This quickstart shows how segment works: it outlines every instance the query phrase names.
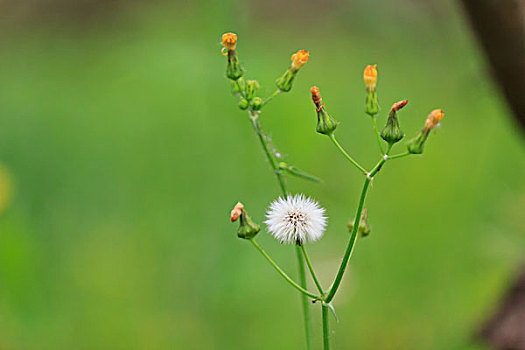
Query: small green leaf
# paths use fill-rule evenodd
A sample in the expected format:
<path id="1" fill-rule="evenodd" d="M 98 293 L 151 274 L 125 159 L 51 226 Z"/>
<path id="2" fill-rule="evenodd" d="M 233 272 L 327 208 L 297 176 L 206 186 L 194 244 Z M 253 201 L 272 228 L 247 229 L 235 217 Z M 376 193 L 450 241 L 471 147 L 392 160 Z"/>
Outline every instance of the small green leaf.
<path id="1" fill-rule="evenodd" d="M 309 174 L 302 170 L 294 166 L 288 165 L 285 163 L 280 163 L 279 165 L 279 169 L 284 171 L 291 175 L 307 180 L 319 183 L 323 181 L 319 178 L 313 175 Z"/>

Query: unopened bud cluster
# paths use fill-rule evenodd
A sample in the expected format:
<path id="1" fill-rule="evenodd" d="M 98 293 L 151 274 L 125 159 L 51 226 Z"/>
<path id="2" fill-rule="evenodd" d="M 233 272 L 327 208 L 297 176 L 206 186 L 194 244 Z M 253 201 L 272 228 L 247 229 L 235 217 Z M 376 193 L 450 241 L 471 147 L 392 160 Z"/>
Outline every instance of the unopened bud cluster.
<path id="1" fill-rule="evenodd" d="M 224 33 L 222 37 L 221 45 L 223 46 L 222 53 L 228 57 L 227 62 L 226 75 L 230 80 L 232 84 L 232 90 L 233 94 L 238 95 L 240 99 L 238 105 L 240 109 L 245 110 L 257 111 L 261 109 L 265 103 L 263 99 L 257 95 L 259 88 L 259 83 L 254 80 L 243 81 L 244 70 L 242 67 L 236 51 L 237 45 L 237 34 L 233 33 Z M 300 69 L 307 63 L 309 56 L 309 52 L 305 50 L 300 50 L 291 56 L 291 64 L 285 72 L 276 82 L 278 92 L 287 92 L 291 90 L 294 79 Z"/>

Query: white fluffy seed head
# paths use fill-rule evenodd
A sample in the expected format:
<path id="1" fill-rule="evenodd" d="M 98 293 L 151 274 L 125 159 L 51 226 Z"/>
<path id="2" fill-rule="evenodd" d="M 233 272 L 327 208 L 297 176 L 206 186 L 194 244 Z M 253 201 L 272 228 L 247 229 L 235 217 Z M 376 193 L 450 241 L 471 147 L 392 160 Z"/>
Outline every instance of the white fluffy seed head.
<path id="1" fill-rule="evenodd" d="M 280 198 L 272 202 L 266 214 L 266 224 L 270 233 L 278 240 L 282 243 L 291 243 L 302 244 L 306 241 L 312 242 L 319 240 L 322 236 L 326 227 L 327 219 L 325 216 L 325 209 L 319 206 L 317 202 L 301 194 L 293 196 L 288 195 L 286 199 Z"/>

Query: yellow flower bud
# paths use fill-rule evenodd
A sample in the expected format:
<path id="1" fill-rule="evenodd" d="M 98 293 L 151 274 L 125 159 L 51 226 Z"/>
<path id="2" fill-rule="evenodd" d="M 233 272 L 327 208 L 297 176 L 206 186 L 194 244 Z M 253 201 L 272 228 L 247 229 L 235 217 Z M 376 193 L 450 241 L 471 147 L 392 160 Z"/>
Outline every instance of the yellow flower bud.
<path id="1" fill-rule="evenodd" d="M 223 45 L 224 46 L 221 51 L 226 56 L 228 51 L 234 51 L 236 48 L 237 38 L 237 34 L 233 33 L 229 32 L 231 33 L 226 33 L 222 35 L 222 40 L 221 45 Z"/>
<path id="2" fill-rule="evenodd" d="M 296 71 L 303 67 L 306 63 L 309 57 L 309 52 L 305 50 L 299 50 L 299 51 L 291 56 L 292 62 L 292 69 Z"/>
<path id="3" fill-rule="evenodd" d="M 376 90 L 377 80 L 377 75 L 378 75 L 376 67 L 377 67 L 377 63 L 376 65 L 367 65 L 364 71 L 364 80 L 367 91 L 374 91 Z"/>
<path id="4" fill-rule="evenodd" d="M 425 129 L 430 130 L 434 129 L 439 123 L 442 118 L 444 117 L 444 113 L 443 110 L 439 109 L 434 109 L 429 115 L 426 120 L 425 125 Z"/>

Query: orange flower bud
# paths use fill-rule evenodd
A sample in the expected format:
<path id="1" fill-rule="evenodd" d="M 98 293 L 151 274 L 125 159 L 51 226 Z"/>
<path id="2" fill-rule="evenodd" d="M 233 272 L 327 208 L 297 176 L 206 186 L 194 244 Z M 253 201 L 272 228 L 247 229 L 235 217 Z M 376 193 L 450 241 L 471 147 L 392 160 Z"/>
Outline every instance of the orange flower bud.
<path id="1" fill-rule="evenodd" d="M 439 109 L 434 109 L 429 115 L 426 120 L 425 125 L 425 129 L 430 130 L 434 129 L 439 123 L 442 118 L 444 117 L 444 113 L 443 110 Z"/>
<path id="2" fill-rule="evenodd" d="M 309 55 L 309 52 L 305 50 L 299 50 L 299 51 L 291 56 L 292 62 L 292 69 L 296 70 L 296 71 L 303 67 L 306 63 L 308 59 Z"/>
<path id="3" fill-rule="evenodd" d="M 240 216 L 244 207 L 244 205 L 240 202 L 238 202 L 235 206 L 231 212 L 231 216 L 230 218 L 231 222 L 235 222 Z"/>
<path id="4" fill-rule="evenodd" d="M 221 52 L 225 55 L 227 54 L 227 51 L 231 51 L 235 50 L 237 42 L 237 34 L 233 33 L 229 32 L 231 33 L 226 33 L 222 35 L 222 40 L 221 45 L 223 45 L 224 46 Z"/>
<path id="5" fill-rule="evenodd" d="M 364 71 L 364 79 L 365 85 L 368 91 L 375 91 L 377 83 L 377 77 L 378 73 L 376 68 L 377 64 L 375 65 L 367 65 Z"/>
<path id="6" fill-rule="evenodd" d="M 312 99 L 318 111 L 322 106 L 321 103 L 322 103 L 322 99 L 321 97 L 319 88 L 316 86 L 311 87 Z"/>
<path id="7" fill-rule="evenodd" d="M 408 102 L 408 100 L 404 100 L 397 102 L 392 105 L 391 110 L 396 112 L 403 108 Z"/>

